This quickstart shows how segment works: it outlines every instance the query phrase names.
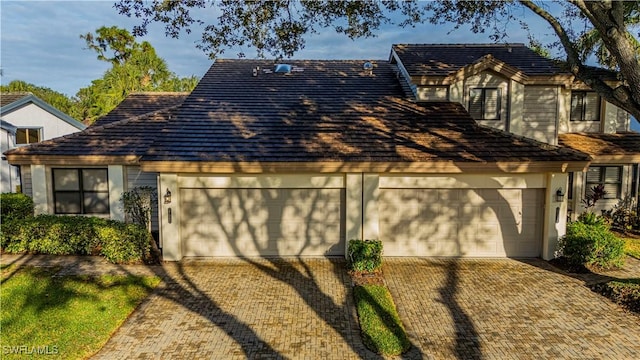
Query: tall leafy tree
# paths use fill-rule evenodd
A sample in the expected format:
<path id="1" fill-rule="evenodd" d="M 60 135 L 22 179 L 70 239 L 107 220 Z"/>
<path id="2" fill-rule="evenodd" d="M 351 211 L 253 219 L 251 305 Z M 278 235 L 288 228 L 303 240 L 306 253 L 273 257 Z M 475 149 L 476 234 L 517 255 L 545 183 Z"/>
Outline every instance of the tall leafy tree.
<path id="1" fill-rule="evenodd" d="M 6 93 L 9 92 L 26 92 L 31 93 L 42 100 L 51 105 L 55 108 L 75 118 L 78 118 L 78 114 L 76 104 L 74 100 L 64 94 L 51 89 L 50 88 L 38 86 L 21 80 L 14 80 L 6 85 L 0 86 L 0 92 Z"/>
<path id="2" fill-rule="evenodd" d="M 90 86 L 81 89 L 76 95 L 82 111 L 82 117 L 86 122 L 91 123 L 101 116 L 105 115 L 114 108 L 129 94 L 135 92 L 162 91 L 191 91 L 197 83 L 195 77 L 181 78 L 169 70 L 165 60 L 159 57 L 151 44 L 147 42 L 138 43 L 132 35 L 126 30 L 115 27 L 102 27 L 97 29 L 95 34 L 90 33 L 79 36 L 86 41 L 88 48 L 97 52 L 99 60 L 111 63 L 112 67 L 106 71 L 102 78 L 94 80 Z"/>
<path id="3" fill-rule="evenodd" d="M 254 0 L 248 1 L 222 0 L 206 0 L 168 1 L 119 0 L 115 6 L 121 14 L 139 17 L 142 21 L 134 30 L 134 35 L 146 34 L 148 24 L 155 22 L 164 23 L 167 36 L 178 37 L 182 31 L 191 32 L 195 26 L 204 26 L 199 47 L 214 57 L 226 49 L 241 46 L 251 46 L 262 56 L 289 57 L 304 47 L 306 35 L 330 28 L 351 38 L 373 36 L 382 24 L 390 22 L 390 14 L 399 13 L 404 17 L 399 24 L 405 26 L 425 21 L 437 24 L 451 23 L 457 28 L 468 24 L 474 32 L 491 32 L 491 37 L 496 41 L 504 40 L 507 36 L 505 24 L 522 21 L 523 12 L 528 12 L 545 21 L 557 36 L 558 47 L 563 53 L 568 70 L 610 102 L 626 110 L 634 116 L 640 119 L 640 57 L 636 43 L 640 1 L 613 1 L 557 0 L 552 3 L 523 0 L 460 1 L 444 0 L 430 2 L 381 0 L 360 1 L 306 0 Z M 586 58 L 593 52 L 582 39 L 590 31 L 597 31 L 597 38 L 613 60 L 621 82 L 615 85 L 605 82 L 594 69 L 586 64 Z M 215 8 L 218 17 L 212 23 L 206 23 L 197 15 L 205 13 L 206 8 Z"/>

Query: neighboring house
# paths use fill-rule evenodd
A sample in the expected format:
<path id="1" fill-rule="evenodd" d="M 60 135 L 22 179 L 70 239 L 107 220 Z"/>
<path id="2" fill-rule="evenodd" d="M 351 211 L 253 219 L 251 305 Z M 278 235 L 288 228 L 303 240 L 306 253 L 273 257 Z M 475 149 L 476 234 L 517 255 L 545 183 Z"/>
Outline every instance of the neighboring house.
<path id="1" fill-rule="evenodd" d="M 585 210 L 582 201 L 593 186 L 603 183 L 607 192 L 604 199 L 598 202 L 595 211 L 610 209 L 627 196 L 638 201 L 640 150 L 640 134 L 630 131 L 630 115 L 623 110 L 605 101 L 569 73 L 563 70 L 553 61 L 539 56 L 522 44 L 500 45 L 475 44 L 461 45 L 400 45 L 392 46 L 390 61 L 397 66 L 402 79 L 411 97 L 420 102 L 448 100 L 461 103 L 478 123 L 551 144 L 558 144 L 592 155 L 593 161 L 586 171 L 570 172 L 568 192 L 570 217 L 574 219 Z M 617 81 L 614 73 L 595 69 L 604 80 L 615 85 Z"/>
<path id="2" fill-rule="evenodd" d="M 76 132 L 85 129 L 85 125 L 56 109 L 47 103 L 30 93 L 0 93 L 0 153 L 4 154 L 7 150 Z M 18 167 L 10 166 L 3 154 L 0 166 L 2 170 L 0 192 L 13 192 L 20 191 L 25 187 L 30 187 L 29 173 L 21 174 Z"/>
<path id="3" fill-rule="evenodd" d="M 583 170 L 591 160 L 587 154 L 478 125 L 460 104 L 446 100 L 421 104 L 406 98 L 393 65 L 386 61 L 291 61 L 289 65 L 276 67 L 269 61 L 239 60 L 218 60 L 180 106 L 90 128 L 78 134 L 11 151 L 7 155 L 12 163 L 30 168 L 34 181 L 33 197 L 38 212 L 102 214 L 115 219 L 125 218 L 118 202 L 121 192 L 134 185 L 132 179 L 138 177 L 159 178 L 161 244 L 165 260 L 179 260 L 186 256 L 275 256 L 344 255 L 348 238 L 380 238 L 384 243 L 386 256 L 470 256 L 553 257 L 556 241 L 564 233 L 567 201 L 556 197 L 556 190 L 566 191 L 567 172 Z"/>

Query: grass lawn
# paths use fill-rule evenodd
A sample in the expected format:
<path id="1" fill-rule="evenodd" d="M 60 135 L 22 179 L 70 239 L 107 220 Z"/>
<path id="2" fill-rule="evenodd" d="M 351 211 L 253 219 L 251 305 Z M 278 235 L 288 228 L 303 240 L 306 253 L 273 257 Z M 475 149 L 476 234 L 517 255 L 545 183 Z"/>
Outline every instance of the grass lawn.
<path id="1" fill-rule="evenodd" d="M 398 355 L 408 350 L 411 345 L 400 319 L 390 293 L 386 287 L 382 285 L 363 285 L 354 287 L 354 295 L 364 341 L 365 345 L 371 350 L 377 353 L 387 355 Z"/>
<path id="2" fill-rule="evenodd" d="M 1 316 L 0 329 L 0 348 L 3 358 L 45 357 L 49 359 L 61 358 L 66 359 L 84 359 L 98 351 L 135 308 L 159 284 L 160 279 L 156 277 L 124 276 L 113 276 L 107 275 L 98 277 L 70 276 L 52 277 L 58 269 L 47 268 L 25 267 L 17 270 L 10 266 L 1 268 L 0 312 Z"/>

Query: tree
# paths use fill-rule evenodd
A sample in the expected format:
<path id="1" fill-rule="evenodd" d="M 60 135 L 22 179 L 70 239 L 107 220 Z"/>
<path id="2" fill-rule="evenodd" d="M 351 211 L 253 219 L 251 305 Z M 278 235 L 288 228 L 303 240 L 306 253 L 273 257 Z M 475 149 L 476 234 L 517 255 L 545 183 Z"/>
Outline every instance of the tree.
<path id="1" fill-rule="evenodd" d="M 60 111 L 69 115 L 72 117 L 77 118 L 77 111 L 75 103 L 72 99 L 61 93 L 46 87 L 39 86 L 19 80 L 12 80 L 9 84 L 0 86 L 0 92 L 26 92 L 31 93 Z"/>
<path id="2" fill-rule="evenodd" d="M 197 78 L 193 77 L 181 78 L 169 70 L 165 60 L 159 57 L 151 44 L 147 42 L 138 43 L 132 35 L 126 30 L 115 27 L 102 27 L 97 29 L 95 35 L 90 33 L 79 36 L 87 42 L 88 48 L 98 52 L 98 59 L 111 63 L 112 67 L 106 71 L 102 78 L 94 80 L 90 86 L 80 89 L 76 96 L 82 110 L 82 119 L 89 123 L 93 123 L 96 119 L 106 114 L 117 106 L 128 95 L 135 92 L 162 91 L 191 91 L 197 83 Z"/>
<path id="3" fill-rule="evenodd" d="M 567 0 L 550 4 L 528 0 L 459 1 L 449 0 L 421 3 L 417 1 L 399 2 L 390 0 L 372 1 L 258 0 L 254 1 L 212 0 L 162 1 L 120 0 L 115 6 L 121 14 L 139 17 L 142 23 L 134 28 L 134 35 L 146 34 L 149 22 L 164 23 L 166 36 L 178 37 L 183 30 L 189 33 L 194 26 L 204 25 L 201 42 L 197 46 L 213 57 L 223 52 L 225 48 L 248 45 L 255 48 L 261 57 L 267 53 L 276 57 L 290 57 L 305 46 L 304 36 L 329 27 L 351 38 L 372 37 L 382 24 L 390 22 L 389 13 L 400 13 L 404 19 L 398 24 L 404 26 L 426 21 L 436 24 L 452 23 L 457 28 L 468 24 L 475 33 L 490 31 L 495 42 L 507 38 L 505 23 L 521 22 L 522 12 L 527 11 L 548 23 L 558 37 L 558 47 L 563 52 L 567 68 L 576 78 L 589 86 L 611 103 L 626 110 L 636 118 L 640 118 L 640 57 L 635 36 L 632 32 L 640 16 L 640 2 Z M 593 67 L 586 65 L 587 56 L 593 52 L 579 39 L 590 31 L 596 31 L 598 39 L 614 60 L 620 81 L 615 84 L 605 82 Z M 219 15 L 214 23 L 206 24 L 192 14 L 207 7 L 217 7 Z"/>

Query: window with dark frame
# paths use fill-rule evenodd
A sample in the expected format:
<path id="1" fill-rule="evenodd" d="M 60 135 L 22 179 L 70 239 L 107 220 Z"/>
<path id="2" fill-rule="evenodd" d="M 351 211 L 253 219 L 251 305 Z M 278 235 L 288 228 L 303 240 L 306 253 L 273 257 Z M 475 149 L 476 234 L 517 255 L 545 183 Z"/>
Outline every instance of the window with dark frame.
<path id="1" fill-rule="evenodd" d="M 55 168 L 52 170 L 53 180 L 54 204 L 56 214 L 109 214 L 109 202 L 108 173 L 107 169 L 101 168 L 88 168 L 84 169 L 72 168 Z"/>
<path id="2" fill-rule="evenodd" d="M 596 186 L 603 183 L 605 192 L 604 199 L 619 199 L 621 195 L 622 181 L 622 167 L 618 166 L 593 166 L 588 168 L 586 175 L 586 189 L 585 194 L 589 195 L 595 185 Z"/>
<path id="3" fill-rule="evenodd" d="M 470 88 L 469 103 L 469 112 L 472 117 L 477 120 L 500 120 L 501 106 L 501 89 L 497 88 Z"/>
<path id="4" fill-rule="evenodd" d="M 16 144 L 29 144 L 36 143 L 41 141 L 41 128 L 18 128 L 16 131 Z"/>
<path id="5" fill-rule="evenodd" d="M 600 121 L 600 106 L 601 100 L 597 93 L 590 91 L 578 91 L 576 92 L 572 92 L 571 97 L 571 108 L 570 121 Z"/>

